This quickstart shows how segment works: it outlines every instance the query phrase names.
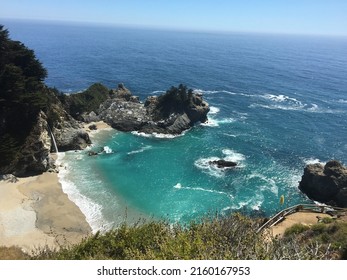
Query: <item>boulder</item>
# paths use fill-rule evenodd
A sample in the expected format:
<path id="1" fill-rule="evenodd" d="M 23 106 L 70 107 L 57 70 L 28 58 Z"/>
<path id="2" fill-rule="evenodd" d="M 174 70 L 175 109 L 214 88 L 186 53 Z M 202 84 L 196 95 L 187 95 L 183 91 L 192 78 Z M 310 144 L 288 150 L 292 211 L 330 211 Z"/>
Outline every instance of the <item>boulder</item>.
<path id="1" fill-rule="evenodd" d="M 80 118 L 83 122 L 88 123 L 92 122 L 96 122 L 100 121 L 100 117 L 93 111 L 89 113 L 84 112 L 86 113 L 81 114 Z"/>
<path id="2" fill-rule="evenodd" d="M 333 160 L 328 162 L 327 162 L 325 166 L 321 164 L 310 164 L 305 167 L 303 176 L 299 184 L 299 189 L 304 193 L 311 199 L 320 202 L 334 206 L 343 207 L 347 207 L 347 168 L 337 161 Z"/>
<path id="3" fill-rule="evenodd" d="M 138 99 L 137 99 L 133 97 L 131 92 L 125 87 L 123 83 L 119 83 L 117 89 L 111 90 L 111 96 L 113 96 L 113 98 L 120 99 L 127 101 L 136 102 L 136 99 L 138 102 Z"/>
<path id="4" fill-rule="evenodd" d="M 82 150 L 86 148 L 87 146 L 91 144 L 91 141 L 87 132 L 80 128 L 75 128 L 69 123 L 64 122 L 66 123 L 63 123 L 63 127 L 61 129 L 55 128 L 53 129 L 53 133 L 55 137 L 58 148 L 59 151 L 78 150 Z"/>
<path id="5" fill-rule="evenodd" d="M 209 161 L 210 166 L 211 165 L 215 165 L 219 168 L 229 168 L 237 166 L 237 163 L 234 162 L 221 159 L 222 160 Z"/>

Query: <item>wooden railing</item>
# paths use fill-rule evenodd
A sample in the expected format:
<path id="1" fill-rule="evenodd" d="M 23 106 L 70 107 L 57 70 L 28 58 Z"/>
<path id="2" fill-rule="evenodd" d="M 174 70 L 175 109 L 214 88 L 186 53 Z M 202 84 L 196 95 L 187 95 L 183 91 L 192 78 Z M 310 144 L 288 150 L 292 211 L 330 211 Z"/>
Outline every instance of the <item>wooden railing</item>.
<path id="1" fill-rule="evenodd" d="M 265 228 L 273 226 L 279 223 L 285 219 L 285 216 L 301 211 L 307 211 L 319 213 L 325 213 L 330 215 L 333 216 L 339 213 L 340 212 L 347 212 L 347 208 L 342 208 L 330 206 L 323 205 L 309 204 L 300 204 L 285 209 L 279 212 L 275 215 L 272 217 L 257 230 L 257 233 L 261 232 Z"/>

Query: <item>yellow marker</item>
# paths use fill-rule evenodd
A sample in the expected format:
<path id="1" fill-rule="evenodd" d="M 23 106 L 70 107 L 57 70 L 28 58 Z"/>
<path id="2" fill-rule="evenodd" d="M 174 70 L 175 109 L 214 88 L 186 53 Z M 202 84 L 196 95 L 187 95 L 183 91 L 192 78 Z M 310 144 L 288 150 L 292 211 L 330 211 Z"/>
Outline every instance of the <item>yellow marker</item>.
<path id="1" fill-rule="evenodd" d="M 284 195 L 281 195 L 280 200 L 280 204 L 283 205 L 284 203 Z"/>

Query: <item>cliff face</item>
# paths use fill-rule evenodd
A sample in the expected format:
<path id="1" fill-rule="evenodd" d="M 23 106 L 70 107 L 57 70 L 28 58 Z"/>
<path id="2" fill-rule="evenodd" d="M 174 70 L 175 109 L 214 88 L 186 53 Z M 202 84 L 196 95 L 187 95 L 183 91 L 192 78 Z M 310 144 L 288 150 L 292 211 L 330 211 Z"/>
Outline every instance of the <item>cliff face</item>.
<path id="1" fill-rule="evenodd" d="M 311 164 L 306 166 L 301 181 L 299 185 L 299 189 L 304 193 L 311 199 L 334 206 L 343 207 L 347 207 L 347 167 L 343 166 L 340 162 L 336 161 L 328 161 L 324 167 L 322 164 Z"/>
<path id="2" fill-rule="evenodd" d="M 48 74 L 42 65 L 36 58 L 34 52 L 19 42 L 10 39 L 8 31 L 0 25 L 0 148 L 0 174 L 12 173 L 21 176 L 41 173 L 49 169 L 52 165 L 52 161 L 49 156 L 52 147 L 49 126 L 57 136 L 57 145 L 61 150 L 85 148 L 90 142 L 88 135 L 80 129 L 78 124 L 64 109 L 61 102 L 57 97 L 57 92 L 45 86 L 44 79 Z"/>
<path id="3" fill-rule="evenodd" d="M 74 149 L 84 149 L 87 145 L 91 143 L 88 134 L 80 128 L 79 123 L 69 115 L 65 111 L 57 98 L 51 95 L 51 99 L 45 108 L 45 112 L 36 108 L 32 108 L 30 104 L 9 102 L 0 102 L 0 109 L 2 109 L 0 115 L 0 136 L 1 140 L 0 145 L 0 174 L 7 174 L 11 173 L 20 176 L 35 175 L 46 171 L 54 166 L 54 162 L 49 155 L 51 151 L 56 152 L 52 144 L 50 128 L 55 137 L 59 152 Z"/>
<path id="4" fill-rule="evenodd" d="M 13 165 L 14 175 L 18 176 L 33 175 L 41 173 L 47 170 L 51 167 L 53 167 L 53 161 L 50 157 L 51 143 L 51 137 L 47 130 L 47 117 L 41 110 L 37 116 L 37 120 L 32 129 L 30 133 L 20 151 L 17 155 L 15 161 Z"/>

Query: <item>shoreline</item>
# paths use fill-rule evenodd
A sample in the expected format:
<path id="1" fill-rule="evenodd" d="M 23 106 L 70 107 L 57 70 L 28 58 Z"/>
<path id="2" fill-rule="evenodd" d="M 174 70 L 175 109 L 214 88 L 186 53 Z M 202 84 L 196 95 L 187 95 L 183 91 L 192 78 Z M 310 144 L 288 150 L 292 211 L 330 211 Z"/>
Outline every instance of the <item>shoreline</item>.
<path id="1" fill-rule="evenodd" d="M 91 234 L 91 229 L 85 218 L 84 214 L 80 210 L 68 197 L 63 191 L 57 173 L 46 173 L 40 175 L 31 177 L 21 178 L 15 183 L 4 181 L 0 181 L 0 196 L 2 201 L 0 205 L 0 246 L 10 247 L 13 246 L 20 247 L 24 253 L 32 254 L 47 247 L 51 249 L 56 249 L 62 246 L 69 246 L 77 243 Z"/>
<path id="2" fill-rule="evenodd" d="M 50 173 L 46 172 L 41 175 L 19 178 L 17 182 L 0 181 L 0 246 L 9 247 L 13 246 L 21 248 L 24 253 L 33 254 L 37 251 L 46 248 L 57 249 L 61 246 L 67 246 L 75 244 L 92 234 L 92 229 L 86 219 L 85 215 L 75 202 L 70 199 L 59 179 L 58 173 Z M 103 130 L 111 130 L 112 128 L 102 121 L 101 122 L 85 124 L 83 125 L 86 131 L 90 133 L 90 137 Z M 87 127 L 93 124 L 96 124 L 97 130 L 91 130 Z M 57 161 L 57 154 L 50 155 Z M 58 166 L 59 170 L 65 166 Z"/>
<path id="3" fill-rule="evenodd" d="M 130 225 L 145 220 L 153 220 L 153 217 L 131 206 L 112 190 L 106 191 L 107 193 L 104 197 L 107 201 L 112 195 L 112 202 L 116 201 L 117 207 L 112 214 L 103 212 L 103 203 L 95 200 L 81 189 L 78 185 L 79 180 L 75 181 L 73 169 L 70 165 L 73 157 L 75 157 L 79 161 L 81 156 L 77 153 L 70 153 L 68 154 L 60 153 L 57 162 L 60 169 L 58 176 L 64 192 L 68 195 L 69 199 L 75 203 L 86 217 L 86 220 L 92 228 L 92 232 L 95 233 L 99 231 L 104 232 L 110 229 L 114 229 L 125 222 Z M 102 121 L 99 122 L 83 123 L 82 128 L 87 131 L 93 144 L 84 151 L 92 151 L 96 148 L 99 149 L 103 146 L 105 154 L 115 152 L 111 150 L 107 152 L 104 148 L 108 148 L 104 142 L 104 136 L 109 137 L 109 132 L 114 133 L 118 131 Z M 95 125 L 97 129 L 89 129 L 90 125 Z M 86 157 L 86 160 L 94 158 L 93 157 Z M 90 172 L 94 172 L 92 169 Z"/>

